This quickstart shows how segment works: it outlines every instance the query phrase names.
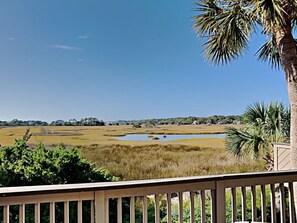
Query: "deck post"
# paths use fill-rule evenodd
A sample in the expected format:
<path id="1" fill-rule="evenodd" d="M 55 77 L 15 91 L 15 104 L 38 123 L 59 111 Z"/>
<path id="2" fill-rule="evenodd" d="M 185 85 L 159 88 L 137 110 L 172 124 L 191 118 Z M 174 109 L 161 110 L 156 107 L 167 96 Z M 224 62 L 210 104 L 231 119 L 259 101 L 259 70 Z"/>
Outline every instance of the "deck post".
<path id="1" fill-rule="evenodd" d="M 216 223 L 226 223 L 226 207 L 225 192 L 225 188 L 224 181 L 216 181 Z"/>
<path id="2" fill-rule="evenodd" d="M 98 223 L 107 223 L 107 214 L 108 208 L 106 204 L 107 203 L 106 200 L 104 191 L 95 191 L 95 222 Z"/>

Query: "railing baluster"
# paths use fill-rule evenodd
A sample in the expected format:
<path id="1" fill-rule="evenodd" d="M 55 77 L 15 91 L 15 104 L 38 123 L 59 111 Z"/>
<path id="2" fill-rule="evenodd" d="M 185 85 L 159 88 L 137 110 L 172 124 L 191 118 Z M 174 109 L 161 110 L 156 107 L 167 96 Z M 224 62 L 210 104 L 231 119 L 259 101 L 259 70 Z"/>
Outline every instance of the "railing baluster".
<path id="1" fill-rule="evenodd" d="M 109 208 L 107 204 L 106 205 L 107 201 L 105 197 L 104 191 L 95 191 L 95 217 L 96 223 L 108 223 L 107 215 Z"/>
<path id="2" fill-rule="evenodd" d="M 25 223 L 25 204 L 20 204 L 19 207 L 19 223 Z"/>
<path id="3" fill-rule="evenodd" d="M 91 200 L 90 205 L 90 213 L 91 223 L 94 223 L 95 221 L 95 213 L 94 208 L 95 204 L 94 200 Z"/>
<path id="4" fill-rule="evenodd" d="M 143 223 L 147 223 L 148 222 L 147 209 L 147 196 L 145 195 L 141 198 L 143 198 Z"/>
<path id="5" fill-rule="evenodd" d="M 252 220 L 255 221 L 257 220 L 257 214 L 256 199 L 256 189 L 255 185 L 252 185 L 251 188 L 251 196 L 252 212 Z"/>
<path id="6" fill-rule="evenodd" d="M 50 223 L 55 223 L 55 202 L 51 202 L 50 205 Z M 36 214 L 35 217 L 35 223 L 38 223 L 40 222 L 40 217 L 37 217 L 41 215 L 38 214 L 36 219 Z M 39 213 L 41 211 L 37 211 L 39 208 L 40 210 L 40 205 L 36 204 L 35 205 L 35 206 L 37 210 L 35 211 Z M 36 221 L 37 219 L 37 222 Z"/>
<path id="7" fill-rule="evenodd" d="M 206 223 L 206 209 L 205 196 L 205 192 L 206 191 L 202 190 L 200 192 L 200 196 L 201 212 L 201 223 Z M 195 222 L 194 220 L 193 222 Z"/>
<path id="8" fill-rule="evenodd" d="M 281 223 L 285 223 L 286 216 L 285 201 L 285 197 L 284 184 L 282 183 L 281 182 L 279 186 L 280 188 L 280 209 Z"/>
<path id="9" fill-rule="evenodd" d="M 167 200 L 166 198 L 167 204 L 167 221 L 168 223 L 172 223 L 172 218 L 171 203 L 171 193 L 168 193 L 167 196 Z"/>
<path id="10" fill-rule="evenodd" d="M 69 223 L 69 201 L 65 201 L 64 204 L 64 223 Z"/>
<path id="11" fill-rule="evenodd" d="M 7 205 L 3 207 L 3 222 L 5 223 L 9 223 L 10 219 L 9 218 L 9 214 L 10 210 L 8 209 L 10 209 L 9 205 Z"/>
<path id="12" fill-rule="evenodd" d="M 277 219 L 276 221 L 276 207 L 275 192 L 275 186 L 274 184 L 270 184 L 270 194 L 271 200 L 270 198 L 271 202 L 271 223 L 276 223 Z"/>
<path id="13" fill-rule="evenodd" d="M 179 223 L 183 223 L 183 192 L 179 192 L 178 195 L 178 201 L 179 217 Z"/>
<path id="14" fill-rule="evenodd" d="M 192 191 L 190 191 L 190 223 L 195 223 L 195 215 L 194 200 L 194 192 Z"/>
<path id="15" fill-rule="evenodd" d="M 242 212 L 242 221 L 246 221 L 247 218 L 246 213 L 246 187 L 241 187 L 241 196 Z"/>
<path id="16" fill-rule="evenodd" d="M 266 222 L 267 221 L 267 217 L 266 202 L 266 192 L 265 185 L 261 185 L 261 218 L 262 222 Z"/>
<path id="17" fill-rule="evenodd" d="M 117 201 L 117 223 L 122 223 L 122 197 L 119 197 Z"/>
<path id="18" fill-rule="evenodd" d="M 105 198 L 104 200 L 105 214 L 105 222 L 108 223 L 109 223 L 109 198 Z"/>
<path id="19" fill-rule="evenodd" d="M 130 199 L 130 223 L 135 223 L 135 198 L 133 195 Z"/>
<path id="20" fill-rule="evenodd" d="M 40 203 L 35 203 L 34 206 L 34 219 L 35 223 L 40 223 Z"/>
<path id="21" fill-rule="evenodd" d="M 295 214 L 294 203 L 294 197 L 293 186 L 293 182 L 289 182 L 289 207 L 290 223 L 295 223 L 296 221 L 295 216 L 294 212 Z"/>
<path id="22" fill-rule="evenodd" d="M 216 216 L 217 214 L 216 221 L 217 221 L 221 223 L 225 223 L 226 221 L 226 203 L 225 190 L 225 186 L 224 181 L 217 181 L 216 184 L 216 203 L 215 203 L 217 207 L 216 208 Z"/>
<path id="23" fill-rule="evenodd" d="M 232 212 L 232 222 L 235 222 L 237 217 L 237 210 L 236 206 L 237 208 L 236 199 L 236 187 L 232 187 L 231 190 L 231 200 L 232 204 L 231 202 Z"/>
<path id="24" fill-rule="evenodd" d="M 155 194 L 155 223 L 159 223 L 160 221 L 160 210 L 159 195 L 157 194 Z"/>
<path id="25" fill-rule="evenodd" d="M 80 200 L 78 201 L 77 202 L 77 223 L 82 223 L 82 218 L 83 220 L 82 213 L 82 201 Z"/>
<path id="26" fill-rule="evenodd" d="M 216 223 L 217 221 L 216 215 L 216 211 L 217 207 L 216 206 L 216 192 L 215 190 L 211 190 L 211 221 L 212 223 Z"/>

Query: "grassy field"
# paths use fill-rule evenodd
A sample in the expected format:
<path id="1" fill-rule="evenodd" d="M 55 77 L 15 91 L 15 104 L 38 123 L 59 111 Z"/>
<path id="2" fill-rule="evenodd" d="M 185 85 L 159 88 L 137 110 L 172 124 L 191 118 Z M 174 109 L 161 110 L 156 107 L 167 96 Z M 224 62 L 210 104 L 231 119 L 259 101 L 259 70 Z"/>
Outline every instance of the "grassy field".
<path id="1" fill-rule="evenodd" d="M 29 144 L 33 146 L 42 143 L 50 147 L 54 147 L 62 143 L 68 146 L 77 146 L 81 148 L 83 156 L 100 167 L 106 168 L 113 174 L 124 180 L 146 179 L 214 174 L 243 172 L 264 171 L 264 163 L 259 161 L 255 162 L 247 158 L 243 160 L 237 160 L 225 151 L 225 140 L 220 138 L 188 139 L 169 141 L 119 141 L 112 137 L 128 134 L 181 134 L 214 133 L 224 133 L 227 126 L 223 125 L 215 125 L 211 126 L 203 125 L 180 126 L 172 125 L 158 127 L 150 128 L 139 128 L 135 129 L 131 126 L 78 127 L 59 127 L 55 126 L 37 127 L 29 127 L 32 134 Z M 21 138 L 27 127 L 6 127 L 0 129 L 0 143 L 2 146 L 13 145 L 15 138 Z"/>
<path id="2" fill-rule="evenodd" d="M 156 144 L 154 145 L 135 146 L 117 145 L 83 147 L 83 156 L 89 160 L 96 163 L 99 167 L 103 167 L 107 169 L 113 174 L 124 180 L 149 179 L 190 176 L 196 176 L 229 173 L 264 171 L 264 162 L 254 161 L 247 159 L 238 160 L 228 154 L 224 148 L 208 148 L 196 146 L 178 145 L 164 145 Z"/>

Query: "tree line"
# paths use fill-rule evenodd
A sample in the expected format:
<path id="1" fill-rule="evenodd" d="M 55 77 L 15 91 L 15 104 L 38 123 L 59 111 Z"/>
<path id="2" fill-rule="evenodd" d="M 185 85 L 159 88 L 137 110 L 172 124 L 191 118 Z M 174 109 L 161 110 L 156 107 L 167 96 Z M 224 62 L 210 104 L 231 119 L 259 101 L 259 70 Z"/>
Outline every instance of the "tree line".
<path id="1" fill-rule="evenodd" d="M 117 121 L 105 122 L 94 117 L 84 118 L 79 120 L 71 119 L 67 121 L 63 120 L 56 120 L 49 123 L 45 121 L 33 120 L 26 121 L 15 119 L 8 121 L 0 121 L 0 126 L 94 126 L 117 125 L 130 125 L 139 126 L 144 125 L 148 126 L 163 125 L 167 125 L 171 124 L 176 125 L 188 125 L 195 124 L 193 125 L 208 124 L 243 124 L 244 120 L 242 115 L 231 115 L 227 116 L 221 115 L 212 115 L 214 116 L 202 117 L 191 116 L 187 117 L 163 118 L 153 119 L 131 120 L 121 120 Z"/>
<path id="2" fill-rule="evenodd" d="M 214 116 L 203 117 L 199 117 L 191 116 L 187 117 L 165 118 L 152 119 L 134 120 L 129 121 L 123 120 L 118 121 L 109 123 L 111 125 L 133 125 L 137 126 L 144 125 L 148 126 L 159 125 L 189 125 L 194 124 L 192 125 L 209 124 L 239 124 L 243 123 L 244 120 L 242 115 L 231 115 L 227 116 L 221 115 L 212 115 Z"/>
<path id="3" fill-rule="evenodd" d="M 92 117 L 88 117 L 90 118 L 84 118 L 80 120 L 73 119 L 67 120 L 69 121 L 59 120 L 53 121 L 50 123 L 44 121 L 34 120 L 24 121 L 22 120 L 14 119 L 10 121 L 0 121 L 0 126 L 104 126 L 105 124 L 105 122 L 96 118 Z"/>

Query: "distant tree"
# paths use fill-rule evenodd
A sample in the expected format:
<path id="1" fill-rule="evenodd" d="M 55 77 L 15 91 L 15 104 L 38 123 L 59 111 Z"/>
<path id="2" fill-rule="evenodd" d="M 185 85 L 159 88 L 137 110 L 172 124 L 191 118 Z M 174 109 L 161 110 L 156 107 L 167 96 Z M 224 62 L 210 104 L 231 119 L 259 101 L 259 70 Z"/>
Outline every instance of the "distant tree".
<path id="1" fill-rule="evenodd" d="M 32 121 L 33 125 L 36 126 L 46 126 L 49 124 L 47 122 L 41 121 Z"/>
<path id="2" fill-rule="evenodd" d="M 132 127 L 135 128 L 141 128 L 141 124 L 139 123 L 133 123 Z"/>
<path id="3" fill-rule="evenodd" d="M 156 125 L 156 121 L 152 119 L 151 120 L 147 120 L 145 123 L 145 126 L 148 127 L 155 127 Z"/>
<path id="4" fill-rule="evenodd" d="M 57 126 L 62 126 L 66 123 L 65 122 L 64 120 L 55 120 L 57 121 L 53 121 L 50 125 Z"/>
<path id="5" fill-rule="evenodd" d="M 106 124 L 101 120 L 97 120 L 99 119 L 92 117 L 88 117 L 90 118 L 85 118 L 80 120 L 78 123 L 78 125 L 87 126 L 103 126 Z"/>
<path id="6" fill-rule="evenodd" d="M 6 121 L 0 121 L 0 126 L 8 126 L 8 122 Z"/>
<path id="7" fill-rule="evenodd" d="M 21 125 L 21 121 L 18 120 L 18 119 L 15 119 L 11 120 L 8 124 L 11 126 L 20 126 Z"/>

